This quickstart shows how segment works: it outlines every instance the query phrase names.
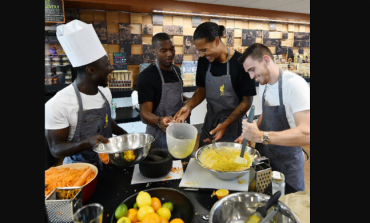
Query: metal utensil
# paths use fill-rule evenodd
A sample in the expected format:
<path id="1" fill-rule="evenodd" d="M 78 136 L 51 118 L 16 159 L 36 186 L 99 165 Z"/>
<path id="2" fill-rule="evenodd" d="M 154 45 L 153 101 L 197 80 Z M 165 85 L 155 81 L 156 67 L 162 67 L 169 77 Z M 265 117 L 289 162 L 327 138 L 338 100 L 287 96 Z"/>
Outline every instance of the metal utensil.
<path id="1" fill-rule="evenodd" d="M 214 149 L 214 151 L 218 153 L 220 156 L 224 156 L 224 154 L 222 154 L 218 151 L 224 151 L 222 152 L 229 154 L 227 155 L 231 157 L 234 156 L 231 152 L 226 149 L 225 149 L 222 147 L 217 147 L 215 143 L 215 141 L 212 137 L 204 127 L 203 125 L 202 130 L 211 141 L 213 145 Z M 237 157 L 234 161 L 235 163 L 242 164 L 246 164 L 247 162 L 248 161 L 240 157 Z M 244 149 L 245 151 L 245 148 Z"/>
<path id="2" fill-rule="evenodd" d="M 266 218 L 267 211 L 271 206 L 277 203 L 280 196 L 281 196 L 281 192 L 279 191 L 278 191 L 273 195 L 272 195 L 268 201 L 267 200 L 266 204 L 261 207 L 259 207 L 257 208 L 255 213 L 251 214 L 250 216 L 245 223 L 257 223 L 261 221 L 265 216 Z"/>
<path id="3" fill-rule="evenodd" d="M 255 107 L 256 106 L 252 105 L 247 121 L 250 123 L 252 123 L 253 122 Z M 240 155 L 241 159 L 242 157 L 243 159 L 245 150 L 248 140 L 244 138 L 243 141 L 243 145 Z"/>
<path id="4" fill-rule="evenodd" d="M 219 179 L 226 180 L 233 180 L 241 177 L 250 172 L 250 168 L 244 169 L 246 170 L 236 171 L 223 171 L 215 170 L 204 165 L 199 159 L 203 151 L 209 148 L 209 145 L 204 145 L 206 146 L 201 147 L 196 151 L 194 156 L 196 160 L 199 164 L 201 166 L 204 168 L 217 178 Z M 229 148 L 230 147 L 234 149 L 235 150 L 241 150 L 242 144 L 233 142 L 216 142 L 217 147 L 225 147 Z M 249 147 L 247 145 L 245 153 L 251 154 L 254 153 L 255 148 Z M 256 151 L 255 157 L 258 158 L 260 157 L 260 152 Z"/>
<path id="5" fill-rule="evenodd" d="M 267 213 L 266 217 L 259 222 L 260 223 L 266 223 L 270 221 L 276 214 L 279 210 L 278 206 L 277 208 L 276 206 L 275 208 L 268 213 Z"/>

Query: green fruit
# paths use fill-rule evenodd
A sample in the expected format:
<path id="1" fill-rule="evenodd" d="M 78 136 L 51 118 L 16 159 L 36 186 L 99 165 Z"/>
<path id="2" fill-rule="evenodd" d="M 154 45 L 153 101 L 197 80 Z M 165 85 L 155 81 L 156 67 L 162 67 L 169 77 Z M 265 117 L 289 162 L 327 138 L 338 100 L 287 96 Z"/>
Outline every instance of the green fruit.
<path id="1" fill-rule="evenodd" d="M 136 202 L 133 206 L 134 209 L 139 209 L 138 205 L 137 204 Z"/>
<path id="2" fill-rule="evenodd" d="M 122 204 L 118 206 L 115 211 L 115 216 L 117 220 L 118 220 L 123 217 L 126 217 L 127 215 L 128 209 L 126 205 L 127 204 Z"/>
<path id="3" fill-rule="evenodd" d="M 166 207 L 167 208 L 172 212 L 174 207 L 172 203 L 171 202 L 167 202 L 163 204 L 162 207 Z"/>

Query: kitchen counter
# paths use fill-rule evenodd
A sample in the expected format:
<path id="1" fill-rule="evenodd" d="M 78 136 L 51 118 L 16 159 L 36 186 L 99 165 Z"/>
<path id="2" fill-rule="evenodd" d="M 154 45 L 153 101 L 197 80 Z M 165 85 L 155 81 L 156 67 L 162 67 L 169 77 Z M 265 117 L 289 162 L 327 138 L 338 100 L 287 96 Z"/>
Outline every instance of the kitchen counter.
<path id="1" fill-rule="evenodd" d="M 103 219 L 103 223 L 111 223 L 112 217 L 114 217 L 114 212 L 118 205 L 131 195 L 147 189 L 160 187 L 173 188 L 185 193 L 192 201 L 194 203 L 196 215 L 194 223 L 205 223 L 209 220 L 203 220 L 201 216 L 208 215 L 214 203 L 218 201 L 216 196 L 211 197 L 212 191 L 188 191 L 178 187 L 179 186 L 181 179 L 173 180 L 168 180 L 160 182 L 146 183 L 131 185 L 132 176 L 134 167 L 130 167 L 125 169 L 120 169 L 112 167 L 105 170 L 99 170 L 96 188 L 92 195 L 86 203 L 86 204 L 97 203 L 101 204 L 104 208 Z M 286 194 L 296 192 L 293 188 L 286 184 Z M 189 162 L 190 156 L 180 161 L 184 162 Z M 183 165 L 183 170 L 186 171 L 187 164 Z M 231 194 L 239 191 L 230 191 Z"/>

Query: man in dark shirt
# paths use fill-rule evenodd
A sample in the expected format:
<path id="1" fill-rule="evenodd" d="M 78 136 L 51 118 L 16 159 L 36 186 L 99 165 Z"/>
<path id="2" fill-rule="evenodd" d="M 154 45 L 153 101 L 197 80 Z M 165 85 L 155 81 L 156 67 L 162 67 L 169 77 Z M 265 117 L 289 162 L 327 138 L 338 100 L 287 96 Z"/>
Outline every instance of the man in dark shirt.
<path id="1" fill-rule="evenodd" d="M 230 50 L 221 40 L 225 27 L 211 22 L 205 22 L 198 26 L 194 33 L 194 43 L 201 56 L 198 60 L 198 64 L 196 76 L 196 83 L 198 87 L 193 96 L 176 114 L 174 118 L 176 122 L 182 122 L 190 113 L 192 109 L 198 105 L 205 99 L 207 100 L 207 113 L 203 125 L 208 132 L 212 135 L 215 141 L 234 142 L 241 133 L 241 119 L 251 107 L 253 100 L 253 96 L 256 95 L 255 83 L 244 70 L 242 65 L 237 60 L 242 54 L 234 50 Z M 199 141 L 199 146 L 203 146 L 206 143 L 210 143 L 210 141 L 202 132 Z"/>
<path id="2" fill-rule="evenodd" d="M 173 61 L 175 54 L 175 48 L 171 37 L 165 33 L 158 33 L 152 37 L 153 52 L 156 57 L 156 63 L 150 65 L 141 72 L 138 76 L 137 84 L 138 92 L 138 98 L 140 106 L 140 114 L 143 122 L 147 124 L 146 132 L 155 136 L 155 140 L 150 147 L 154 148 L 167 148 L 166 135 L 165 133 L 169 123 L 173 121 L 173 115 L 180 109 L 183 104 L 182 99 L 183 99 L 182 90 L 183 84 L 179 67 L 173 65 Z"/>

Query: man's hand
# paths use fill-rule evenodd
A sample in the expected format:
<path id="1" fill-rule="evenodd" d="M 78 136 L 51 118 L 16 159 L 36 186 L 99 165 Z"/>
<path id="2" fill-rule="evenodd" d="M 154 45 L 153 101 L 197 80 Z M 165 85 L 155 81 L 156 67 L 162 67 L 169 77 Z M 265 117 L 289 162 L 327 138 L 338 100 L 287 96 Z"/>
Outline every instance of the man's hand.
<path id="1" fill-rule="evenodd" d="M 87 139 L 88 142 L 90 143 L 91 147 L 95 146 L 96 144 L 100 142 L 104 143 L 108 143 L 109 141 L 108 139 L 101 135 L 95 135 L 93 136 L 92 136 L 88 138 Z"/>
<path id="2" fill-rule="evenodd" d="M 187 106 L 183 106 L 174 116 L 174 121 L 177 123 L 184 123 L 184 122 L 188 117 L 190 115 L 190 111 L 191 111 L 189 107 Z"/>
<path id="3" fill-rule="evenodd" d="M 243 143 L 243 139 L 244 139 L 243 135 L 241 135 L 233 142 L 242 144 Z"/>
<path id="4" fill-rule="evenodd" d="M 227 128 L 225 124 L 221 123 L 219 124 L 218 124 L 216 128 L 210 131 L 210 135 L 216 134 L 217 135 L 213 136 L 214 140 L 217 141 L 222 138 L 223 135 L 226 130 L 226 128 Z M 205 143 L 211 143 L 211 142 L 208 138 L 203 141 Z"/>
<path id="5" fill-rule="evenodd" d="M 169 125 L 169 123 L 173 121 L 173 118 L 171 116 L 167 116 L 165 117 L 160 117 L 160 119 L 159 124 L 161 129 L 165 132 L 166 132 L 166 130 Z"/>
<path id="6" fill-rule="evenodd" d="M 245 118 L 242 122 L 242 137 L 243 137 L 250 141 L 257 142 L 261 142 L 261 137 L 263 136 L 263 132 L 258 129 L 256 121 L 251 122 L 250 124 Z M 239 136 L 238 140 L 240 138 Z"/>

